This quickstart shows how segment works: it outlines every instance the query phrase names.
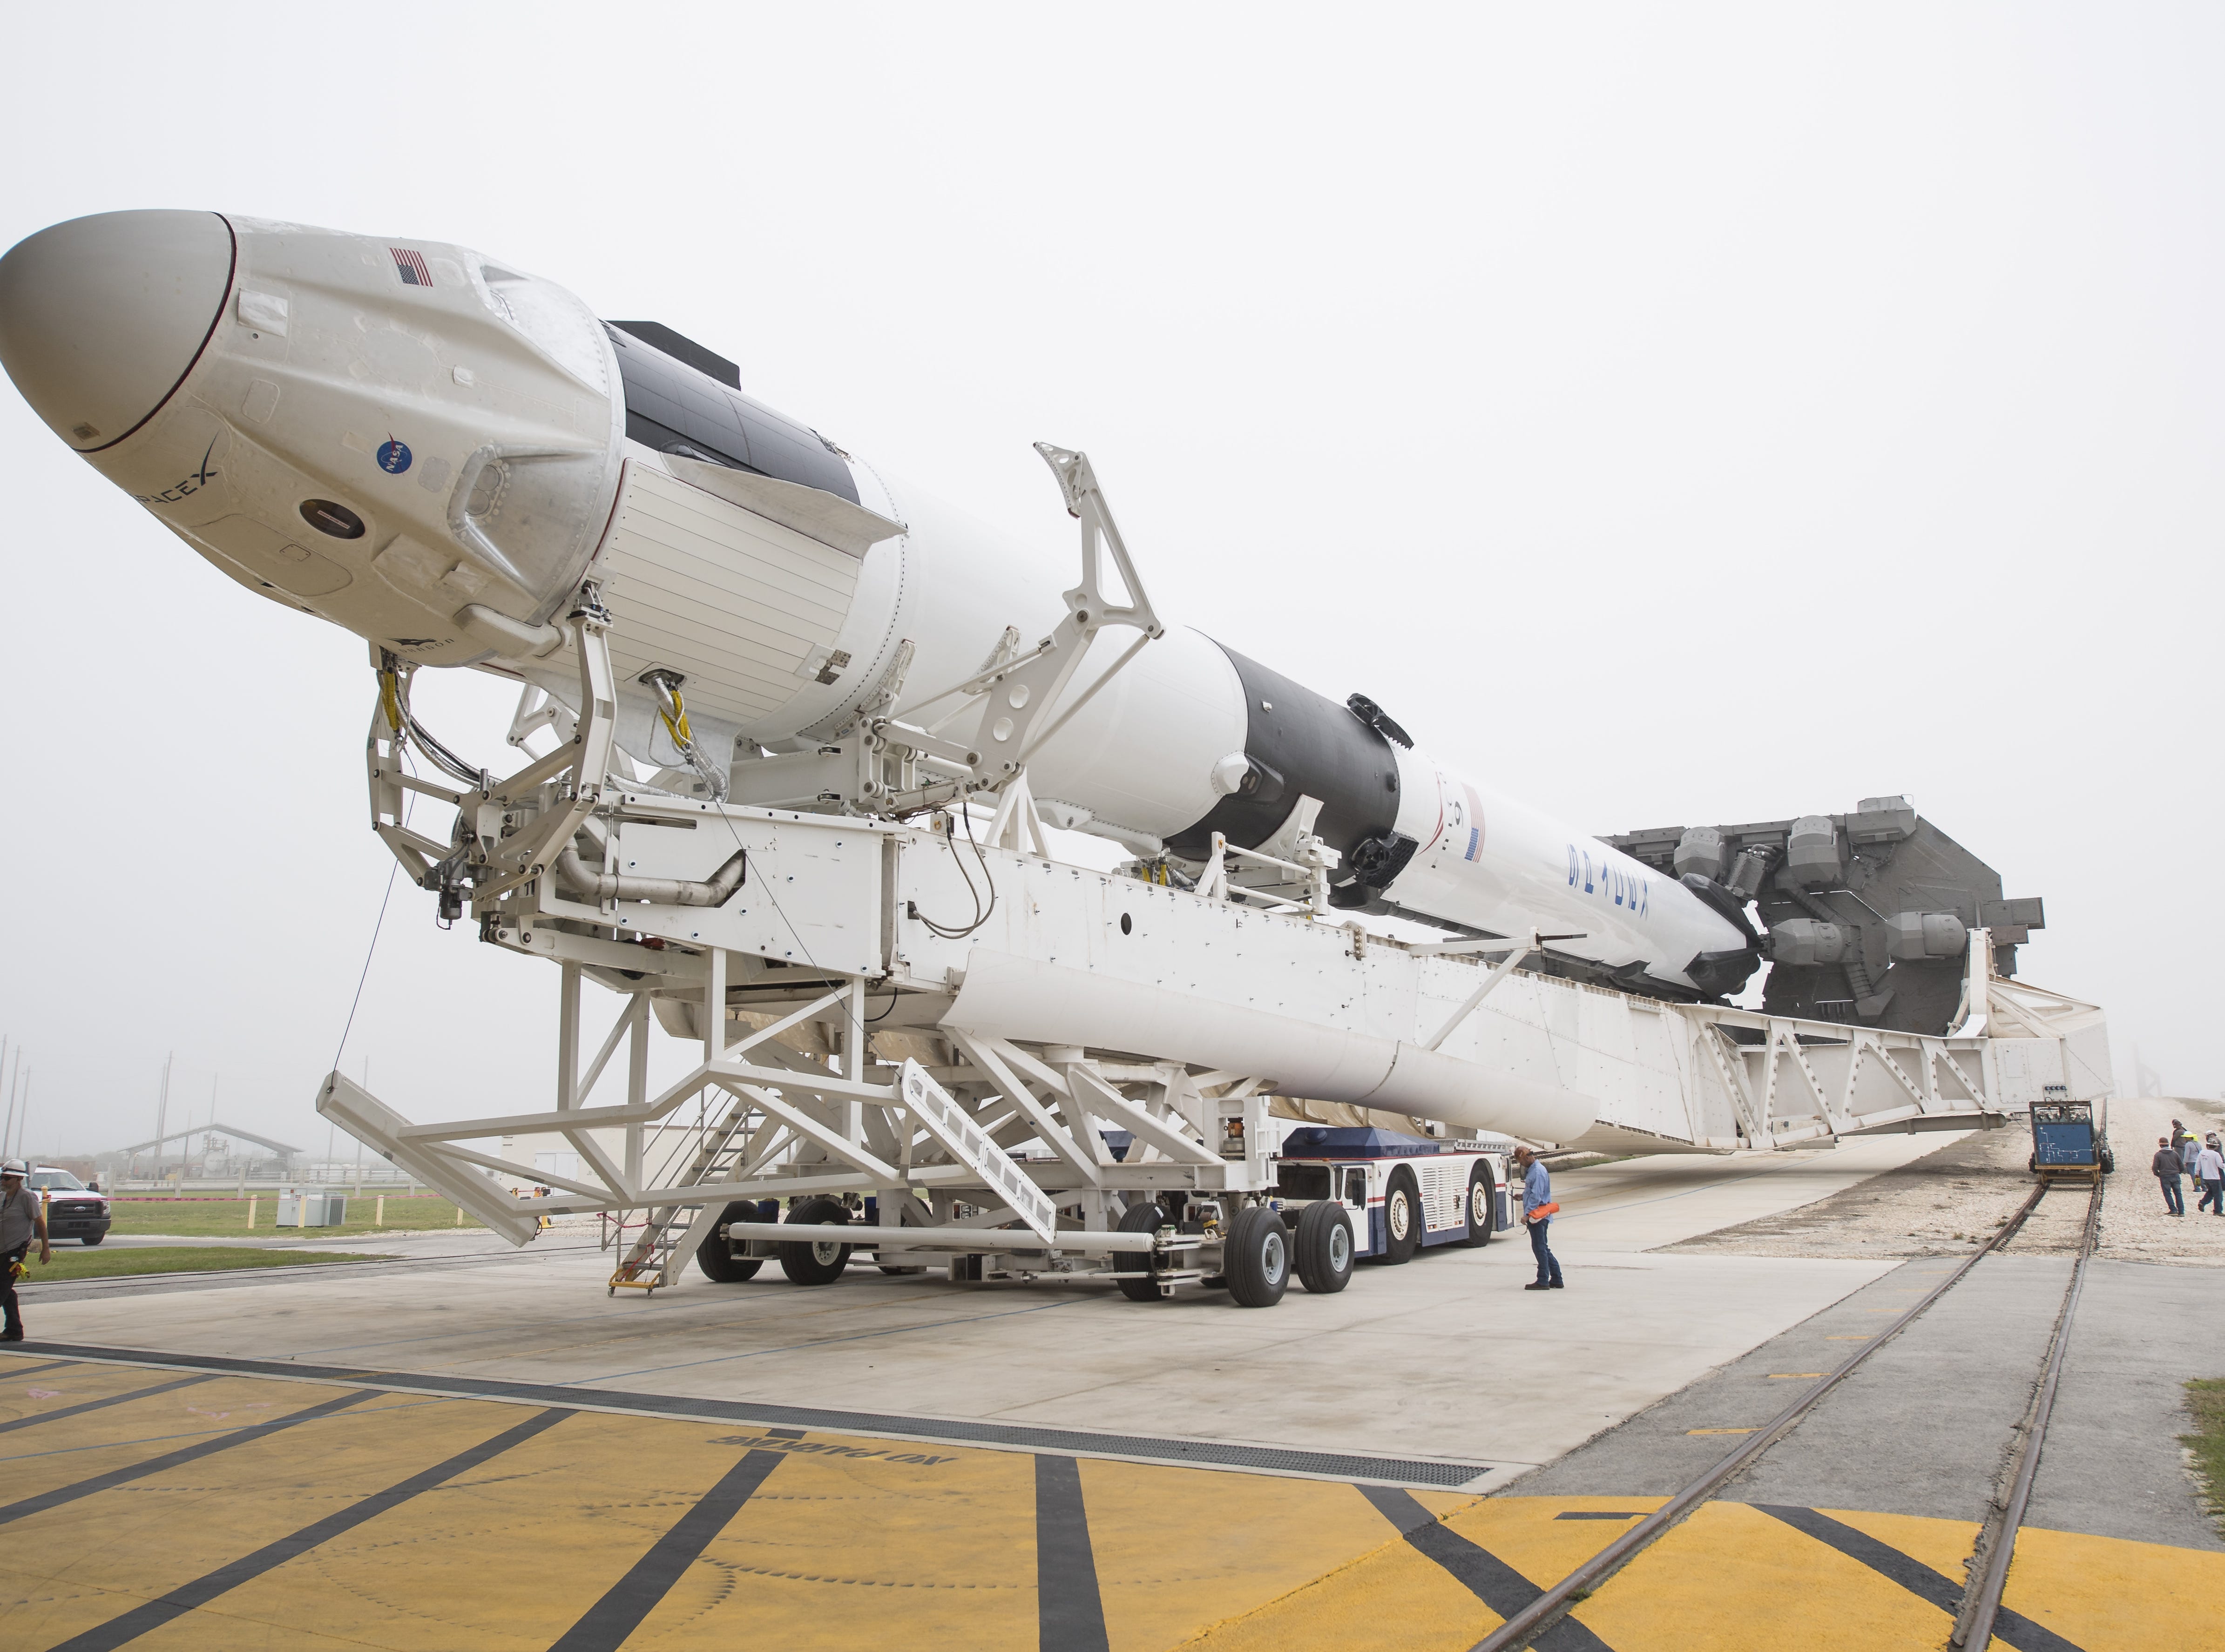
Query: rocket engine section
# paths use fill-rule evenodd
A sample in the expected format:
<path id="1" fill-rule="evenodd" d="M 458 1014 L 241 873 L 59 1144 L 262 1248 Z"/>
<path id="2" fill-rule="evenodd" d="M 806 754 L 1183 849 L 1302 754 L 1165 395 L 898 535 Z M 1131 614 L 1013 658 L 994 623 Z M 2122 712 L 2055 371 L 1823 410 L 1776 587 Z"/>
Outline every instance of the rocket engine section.
<path id="1" fill-rule="evenodd" d="M 2015 973 L 2017 947 L 2045 922 L 2039 898 L 2003 899 L 2000 875 L 1919 815 L 1905 796 L 1867 798 L 1848 814 L 1626 833 L 1606 840 L 1645 864 L 1709 879 L 1721 877 L 1734 899 L 1753 899 L 1767 930 L 1764 944 L 1771 966 L 1763 999 L 1768 1013 L 1936 1035 L 1946 1032 L 1961 1000 L 1970 929 L 1985 927 L 1994 946 L 1993 972 L 2004 978 Z"/>
<path id="2" fill-rule="evenodd" d="M 984 673 L 1049 643 L 1072 553 L 1060 545 L 1016 546 L 743 394 L 735 364 L 654 321 L 604 322 L 567 290 L 453 244 L 362 236 L 212 212 L 136 212 L 76 219 L 31 236 L 0 259 L 0 363 L 54 433 L 219 569 L 249 590 L 340 626 L 403 668 L 474 666 L 573 699 L 580 678 L 564 620 L 591 581 L 609 616 L 618 745 L 664 788 L 804 810 L 878 808 L 856 784 L 863 724 L 881 714 L 919 718 L 960 751 L 1003 738 L 1024 689 Z M 1094 692 L 1088 660 L 1024 769 L 1051 822 L 1100 832 L 1152 861 L 1198 873 L 1214 841 L 1286 858 L 1315 839 L 1334 859 L 1336 905 L 1483 936 L 1551 934 L 1544 967 L 1632 991 L 1689 998 L 1736 991 L 1760 961 L 1740 879 L 1761 874 L 1704 834 L 1656 861 L 1582 833 L 1432 763 L 1372 699 L 1333 700 L 1195 630 L 1171 626 Z M 1837 876 L 1836 837 L 1796 832 L 1797 898 Z M 1946 931 L 1923 924 L 1889 945 L 1930 959 Z"/>

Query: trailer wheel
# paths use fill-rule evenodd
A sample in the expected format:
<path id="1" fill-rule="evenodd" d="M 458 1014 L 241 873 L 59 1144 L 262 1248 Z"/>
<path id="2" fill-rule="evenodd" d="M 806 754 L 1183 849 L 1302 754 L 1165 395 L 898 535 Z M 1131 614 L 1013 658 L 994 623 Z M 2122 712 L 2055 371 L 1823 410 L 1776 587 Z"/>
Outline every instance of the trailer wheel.
<path id="1" fill-rule="evenodd" d="M 834 1239 L 780 1244 L 779 1263 L 789 1279 L 800 1285 L 827 1285 L 840 1279 L 846 1269 L 852 1247 Z M 790 1212 L 786 1225 L 847 1225 L 850 1213 L 843 1205 L 832 1199 L 812 1199 Z"/>
<path id="2" fill-rule="evenodd" d="M 1161 1301 L 1161 1290 L 1152 1269 L 1152 1259 L 1147 1253 L 1117 1253 L 1114 1264 L 1117 1287 L 1128 1300 L 1142 1302 Z M 1170 1219 L 1156 1202 L 1132 1206 L 1124 1212 L 1116 1231 L 1125 1233 L 1151 1233 Z"/>
<path id="3" fill-rule="evenodd" d="M 1386 1189 L 1384 1205 L 1385 1261 L 1393 1265 L 1410 1262 L 1420 1246 L 1423 1224 L 1417 1187 L 1410 1170 L 1402 1166 L 1392 1173 Z"/>
<path id="4" fill-rule="evenodd" d="M 1472 1171 L 1467 1193 L 1466 1244 L 1470 1247 L 1480 1247 L 1489 1242 L 1495 1229 L 1496 1191 L 1488 1165 L 1479 1160 Z"/>
<path id="5" fill-rule="evenodd" d="M 718 1283 L 743 1282 L 753 1277 L 762 1267 L 762 1259 L 734 1257 L 716 1228 L 734 1221 L 755 1221 L 760 1219 L 758 1206 L 754 1201 L 736 1201 L 725 1207 L 713 1232 L 695 1250 L 696 1266 L 707 1279 Z"/>
<path id="6" fill-rule="evenodd" d="M 1309 1293 L 1331 1294 L 1343 1289 L 1351 1279 L 1355 1250 L 1350 1220 L 1341 1203 L 1326 1199 L 1308 1205 L 1299 1216 L 1295 1241 L 1296 1262 L 1300 1281 Z"/>
<path id="7" fill-rule="evenodd" d="M 1240 1306 L 1257 1308 L 1278 1303 L 1287 1288 L 1290 1269 L 1290 1235 L 1279 1213 L 1265 1206 L 1253 1205 L 1238 1212 L 1224 1244 L 1224 1270 L 1232 1298 Z"/>

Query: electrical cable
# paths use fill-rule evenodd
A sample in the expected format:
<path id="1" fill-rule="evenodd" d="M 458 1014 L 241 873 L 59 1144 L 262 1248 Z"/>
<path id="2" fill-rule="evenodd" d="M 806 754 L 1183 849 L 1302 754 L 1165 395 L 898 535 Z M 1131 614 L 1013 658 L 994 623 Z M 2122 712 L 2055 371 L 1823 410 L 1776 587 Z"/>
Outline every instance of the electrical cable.
<path id="1" fill-rule="evenodd" d="M 680 680 L 673 674 L 661 670 L 650 672 L 641 680 L 653 690 L 659 702 L 659 717 L 680 758 L 695 773 L 717 802 L 726 801 L 728 778 L 712 764 L 696 743 L 680 690 Z M 650 731 L 650 756 L 653 760 L 654 727 Z"/>
<path id="2" fill-rule="evenodd" d="M 474 789 L 485 789 L 488 772 L 469 765 L 447 748 L 415 716 L 409 702 L 409 672 L 390 651 L 384 651 L 378 673 L 381 711 L 396 736 L 397 749 L 412 739 L 436 767 L 450 777 Z"/>
<path id="3" fill-rule="evenodd" d="M 397 858 L 391 865 L 364 964 L 330 1071 L 337 1073 L 356 1016 L 391 896 L 395 878 L 402 866 Z M 414 793 L 406 796 L 401 823 L 406 829 L 416 800 Z M 406 769 L 409 765 L 407 752 L 396 751 Z M 382 680 L 382 699 L 387 693 L 386 684 Z M 382 680 L 389 674 L 381 672 Z"/>
<path id="4" fill-rule="evenodd" d="M 994 911 L 998 897 L 985 853 L 972 831 L 970 806 L 961 799 L 957 812 L 965 823 L 966 834 L 983 872 L 989 896 L 986 908 L 964 863 L 964 857 L 952 845 L 954 858 L 974 902 L 976 915 L 972 924 L 962 927 L 945 926 L 912 908 L 914 914 L 936 937 L 950 940 L 964 939 L 982 928 Z"/>
<path id="5" fill-rule="evenodd" d="M 390 867 L 390 876 L 380 905 L 363 966 L 330 1071 L 337 1073 L 357 1014 L 391 895 L 395 878 L 400 869 L 398 859 Z"/>

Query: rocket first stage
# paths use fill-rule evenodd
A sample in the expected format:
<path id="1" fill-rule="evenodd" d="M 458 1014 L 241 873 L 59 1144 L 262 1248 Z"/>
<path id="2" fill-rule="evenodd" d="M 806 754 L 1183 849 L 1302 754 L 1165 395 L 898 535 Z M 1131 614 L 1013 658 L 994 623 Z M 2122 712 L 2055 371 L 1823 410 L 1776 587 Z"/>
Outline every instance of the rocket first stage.
<path id="1" fill-rule="evenodd" d="M 656 784 L 790 808 L 844 807 L 775 758 L 829 750 L 877 711 L 911 718 L 974 756 L 1010 738 L 1023 689 L 978 693 L 984 667 L 1022 657 L 1061 620 L 1051 547 L 1017 546 L 743 394 L 733 364 L 652 322 L 604 322 L 566 289 L 459 246 L 201 212 L 133 211 L 78 218 L 30 236 L 0 259 L 0 364 L 54 434 L 225 574 L 253 592 L 338 625 L 406 667 L 482 667 L 574 702 L 581 677 L 562 619 L 591 579 L 608 608 L 620 748 L 664 771 Z M 1058 679 L 1067 709 L 1018 760 L 1044 817 L 1194 869 L 1219 832 L 1232 845 L 1282 854 L 1309 830 L 1334 856 L 1333 905 L 1485 935 L 1550 934 L 1552 967 L 1642 994 L 1695 999 L 1738 991 L 1761 959 L 1743 899 L 1707 876 L 1664 871 L 1434 763 L 1366 696 L 1339 704 L 1192 630 L 1166 626 L 1076 710 L 1083 684 Z M 712 541 L 699 505 L 707 497 L 753 513 L 753 533 Z"/>

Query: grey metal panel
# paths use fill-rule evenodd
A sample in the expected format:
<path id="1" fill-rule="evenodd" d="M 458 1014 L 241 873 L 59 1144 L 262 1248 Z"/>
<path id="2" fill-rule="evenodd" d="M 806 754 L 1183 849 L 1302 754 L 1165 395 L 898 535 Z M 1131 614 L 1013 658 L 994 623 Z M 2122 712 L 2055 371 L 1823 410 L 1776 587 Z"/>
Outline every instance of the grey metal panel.
<path id="1" fill-rule="evenodd" d="M 1999 873 L 1913 811 L 1905 796 L 1867 798 L 1849 813 L 1694 827 L 1651 828 L 1610 836 L 1604 841 L 1665 872 L 1701 846 L 1702 832 L 1719 833 L 1727 869 L 1721 877 L 1735 896 L 1753 896 L 1759 921 L 1772 931 L 1792 929 L 1772 959 L 1763 1001 L 1770 1014 L 1839 1021 L 1928 1034 L 1943 1033 L 1959 1003 L 1964 956 L 1943 950 L 1949 930 L 1938 918 L 1992 929 L 1998 973 L 2013 974 L 2016 950 L 2044 920 L 2039 898 L 2002 899 Z M 1829 925 L 1843 937 L 1839 956 L 1826 962 L 1813 946 L 1813 934 Z M 1916 915 L 1915 930 L 1895 948 L 1894 917 Z M 1933 916 L 1929 944 L 1924 940 L 1923 915 Z M 1801 865 L 1790 864 L 1797 839 Z"/>
<path id="2" fill-rule="evenodd" d="M 624 394 L 628 437 L 661 452 L 688 451 L 710 460 L 831 492 L 855 504 L 861 500 L 846 464 L 817 434 L 626 330 L 626 324 L 612 323 L 608 328 L 617 351 Z"/>

